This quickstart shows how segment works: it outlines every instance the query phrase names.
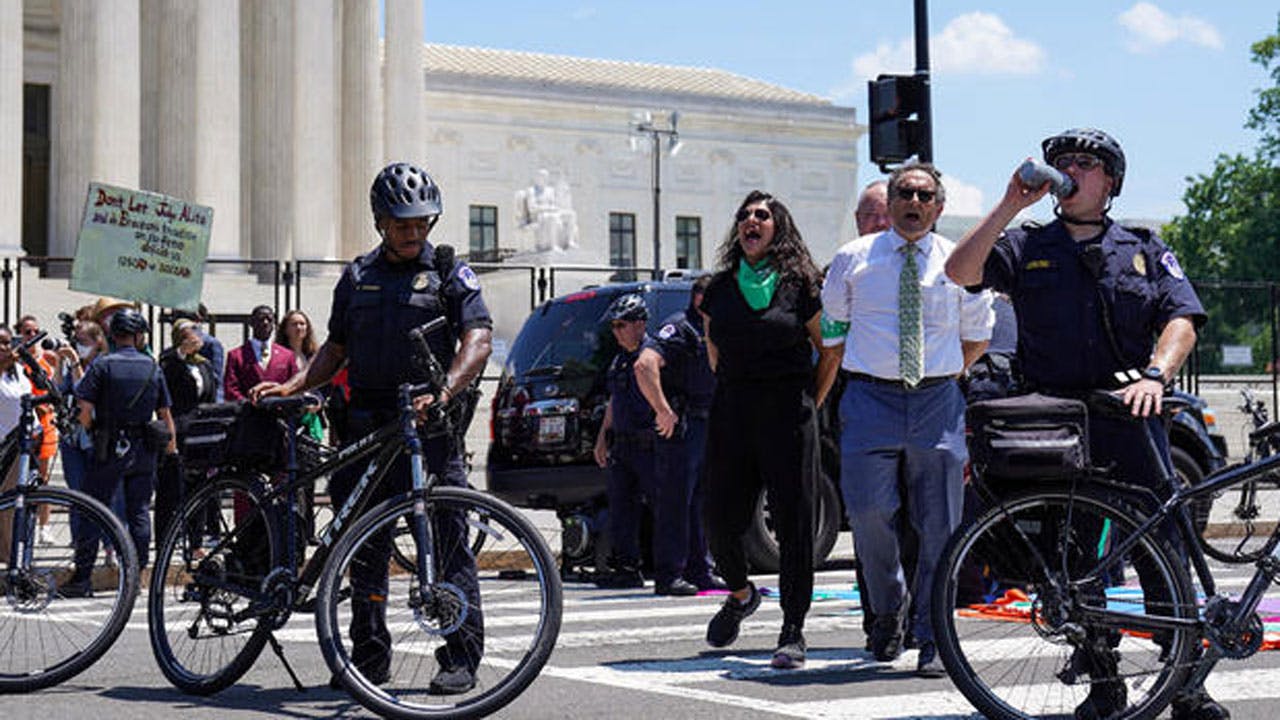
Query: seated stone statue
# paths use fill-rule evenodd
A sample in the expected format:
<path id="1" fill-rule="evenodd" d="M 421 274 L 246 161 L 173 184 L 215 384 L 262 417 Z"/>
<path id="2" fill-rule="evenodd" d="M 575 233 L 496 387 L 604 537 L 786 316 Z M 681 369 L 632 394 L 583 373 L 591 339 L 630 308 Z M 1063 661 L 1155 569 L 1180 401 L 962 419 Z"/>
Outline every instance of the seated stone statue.
<path id="1" fill-rule="evenodd" d="M 550 173 L 544 168 L 536 173 L 531 186 L 516 193 L 516 218 L 520 228 L 532 235 L 534 249 L 538 251 L 565 250 L 577 248 L 577 232 L 576 213 L 572 210 L 569 184 L 562 179 L 555 187 L 550 184 Z"/>

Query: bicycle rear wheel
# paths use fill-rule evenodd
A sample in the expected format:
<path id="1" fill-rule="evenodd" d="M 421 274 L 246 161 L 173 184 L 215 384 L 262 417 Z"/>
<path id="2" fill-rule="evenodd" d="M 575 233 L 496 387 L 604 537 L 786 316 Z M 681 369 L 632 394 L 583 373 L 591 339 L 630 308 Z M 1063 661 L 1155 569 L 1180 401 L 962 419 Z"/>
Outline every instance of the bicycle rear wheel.
<path id="1" fill-rule="evenodd" d="M 256 479 L 230 477 L 218 479 L 189 497 L 162 539 L 150 585 L 148 624 L 153 653 L 163 673 L 177 688 L 194 695 L 210 695 L 232 685 L 252 666 L 268 640 L 276 619 L 275 609 L 265 592 L 267 575 L 281 563 L 278 536 L 272 529 L 271 514 L 257 490 L 261 485 Z"/>
<path id="2" fill-rule="evenodd" d="M 408 496 L 388 500 L 357 521 L 338 543 L 322 574 L 317 595 L 317 630 L 326 661 L 354 697 L 373 712 L 391 718 L 472 717 L 490 714 L 514 700 L 535 678 L 551 654 L 561 624 L 562 590 L 555 561 L 537 529 L 517 510 L 481 492 L 445 486 L 433 489 L 424 508 L 435 538 L 434 555 L 440 573 L 436 586 L 423 589 L 417 572 L 405 572 L 391 556 L 390 541 L 398 527 L 412 527 L 415 503 Z M 352 575 L 387 572 L 391 570 L 380 605 L 385 609 L 384 645 L 390 654 L 390 663 L 370 663 L 368 657 L 357 657 L 350 631 L 360 593 L 347 591 Z M 443 664 L 458 662 L 450 647 L 483 648 L 480 658 L 471 657 L 475 686 L 457 694 L 436 694 L 431 681 Z M 474 590 L 465 589 L 469 581 L 449 571 L 474 559 L 479 579 Z M 480 555 L 472 554 L 478 534 L 484 536 Z"/>
<path id="3" fill-rule="evenodd" d="M 978 710 L 991 719 L 1073 715 L 1075 709 L 1088 701 L 1101 717 L 1151 718 L 1169 703 L 1186 678 L 1189 662 L 1199 650 L 1199 636 L 1189 628 L 1153 628 L 1143 618 L 1159 616 L 1194 619 L 1197 614 L 1195 593 L 1183 564 L 1162 540 L 1145 535 L 1125 559 L 1108 567 L 1098 580 L 1081 581 L 1098 570 L 1098 558 L 1120 539 L 1134 535 L 1137 516 L 1100 493 L 1048 489 L 1010 497 L 951 536 L 939 565 L 933 590 L 932 620 L 940 657 L 957 687 Z"/>
<path id="4" fill-rule="evenodd" d="M 0 555 L 0 583 L 4 594 L 0 601 L 0 693 L 27 692 L 56 685 L 82 672 L 107 652 L 123 630 L 131 614 L 139 588 L 137 553 L 124 525 L 105 506 L 85 494 L 60 488 L 43 488 L 26 494 L 24 523 L 14 522 L 15 495 L 0 501 L 0 509 L 15 526 L 8 541 L 20 543 L 27 551 L 24 558 L 12 568 L 8 551 Z M 72 540 L 72 523 L 79 538 L 95 536 L 102 542 L 89 572 L 76 577 L 75 550 Z M 49 509 L 50 519 L 42 534 L 37 536 L 36 519 L 44 507 Z M 116 564 L 108 565 L 105 547 L 112 547 Z"/>

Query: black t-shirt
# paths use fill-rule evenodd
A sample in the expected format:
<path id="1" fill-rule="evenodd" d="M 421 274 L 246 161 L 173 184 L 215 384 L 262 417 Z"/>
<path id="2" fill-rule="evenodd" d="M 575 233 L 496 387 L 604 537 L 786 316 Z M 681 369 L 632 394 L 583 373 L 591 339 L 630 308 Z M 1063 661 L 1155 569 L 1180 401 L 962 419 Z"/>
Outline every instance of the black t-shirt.
<path id="1" fill-rule="evenodd" d="M 699 309 L 709 317 L 709 338 L 718 350 L 717 378 L 724 381 L 811 380 L 814 365 L 812 345 L 805 324 L 821 311 L 821 301 L 815 289 L 802 279 L 781 281 L 769 305 L 760 311 L 752 310 L 741 293 L 733 271 L 722 271 L 716 274 L 707 288 Z"/>

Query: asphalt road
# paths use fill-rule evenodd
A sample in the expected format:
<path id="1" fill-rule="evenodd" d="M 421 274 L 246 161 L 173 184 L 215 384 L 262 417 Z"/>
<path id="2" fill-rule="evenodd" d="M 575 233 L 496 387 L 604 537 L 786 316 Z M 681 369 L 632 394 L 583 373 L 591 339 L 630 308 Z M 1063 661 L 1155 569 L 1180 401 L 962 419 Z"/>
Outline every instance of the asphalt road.
<path id="1" fill-rule="evenodd" d="M 582 584 L 566 584 L 564 623 L 557 648 L 541 676 L 525 694 L 498 715 L 507 718 L 969 718 L 975 714 L 948 679 L 927 680 L 914 677 L 915 651 L 890 664 L 876 662 L 864 650 L 859 615 L 849 593 L 853 581 L 846 562 L 818 573 L 818 594 L 805 629 L 810 648 L 807 666 L 797 671 L 775 671 L 768 664 L 782 617 L 776 598 L 766 598 L 759 612 L 746 621 L 737 644 L 725 650 L 710 649 L 703 641 L 706 623 L 720 603 L 720 597 L 658 598 L 650 590 L 608 591 Z M 295 616 L 281 634 L 287 657 L 309 690 L 294 690 L 280 662 L 268 649 L 238 685 L 212 698 L 186 697 L 168 685 L 156 668 L 147 642 L 145 605 L 140 601 L 127 630 L 113 649 L 95 667 L 62 686 L 33 695 L 0 698 L 0 718 L 79 718 L 135 720 L 372 717 L 342 692 L 327 689 L 328 673 L 315 642 L 310 616 Z M 1246 661 L 1221 664 L 1210 680 L 1211 691 L 1228 705 L 1237 719 L 1270 718 L 1280 693 L 1280 652 L 1263 652 Z M 1218 582 L 1237 593 L 1250 575 L 1248 568 L 1223 571 Z M 759 576 L 757 585 L 776 588 L 776 577 Z"/>

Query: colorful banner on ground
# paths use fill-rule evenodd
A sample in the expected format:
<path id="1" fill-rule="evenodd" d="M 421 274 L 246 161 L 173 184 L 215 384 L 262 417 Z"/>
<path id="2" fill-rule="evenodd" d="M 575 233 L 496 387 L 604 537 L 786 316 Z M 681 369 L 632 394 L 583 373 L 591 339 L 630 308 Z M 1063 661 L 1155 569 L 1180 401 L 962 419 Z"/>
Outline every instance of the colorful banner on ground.
<path id="1" fill-rule="evenodd" d="M 74 290 L 145 302 L 158 306 L 196 311 L 200 300 L 214 209 L 164 195 L 90 182 L 69 288 Z"/>

